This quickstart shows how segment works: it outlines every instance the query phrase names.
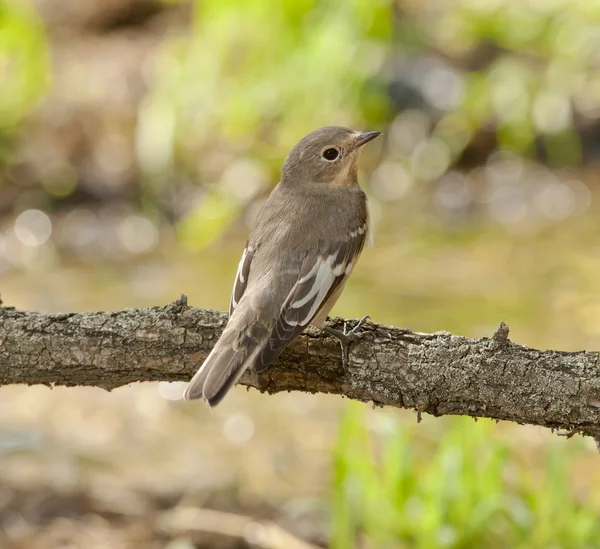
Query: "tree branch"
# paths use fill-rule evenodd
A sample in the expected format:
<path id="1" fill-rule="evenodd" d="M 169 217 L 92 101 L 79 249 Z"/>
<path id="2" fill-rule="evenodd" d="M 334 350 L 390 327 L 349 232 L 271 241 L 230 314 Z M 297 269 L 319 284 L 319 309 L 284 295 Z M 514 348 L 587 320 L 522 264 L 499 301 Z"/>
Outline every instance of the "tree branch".
<path id="1" fill-rule="evenodd" d="M 308 333 L 298 338 L 269 369 L 258 377 L 248 372 L 241 382 L 269 393 L 294 390 L 337 394 L 382 405 L 409 408 L 435 415 L 465 415 L 532 424 L 600 438 L 600 371 L 597 352 L 541 351 L 512 343 L 508 338 L 508 327 L 503 323 L 492 338 L 470 339 L 443 332 L 426 334 L 368 322 L 363 329 L 363 336 L 351 345 L 348 372 L 342 370 L 339 343 L 320 333 Z M 226 314 L 187 306 L 187 299 L 183 296 L 168 306 L 108 313 L 48 314 L 0 308 L 0 385 L 13 383 L 75 385 L 92 385 L 109 389 L 136 381 L 188 380 L 214 345 L 226 323 Z M 343 321 L 336 319 L 331 324 L 338 327 Z"/>

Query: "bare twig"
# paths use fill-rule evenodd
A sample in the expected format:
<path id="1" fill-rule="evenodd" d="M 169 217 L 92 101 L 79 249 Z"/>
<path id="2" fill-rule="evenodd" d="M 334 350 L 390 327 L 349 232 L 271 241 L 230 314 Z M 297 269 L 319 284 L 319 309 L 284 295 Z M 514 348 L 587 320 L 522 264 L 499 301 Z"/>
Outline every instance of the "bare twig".
<path id="1" fill-rule="evenodd" d="M 263 549 L 318 549 L 317 547 L 296 537 L 271 521 L 259 521 L 245 516 L 212 510 L 193 507 L 179 507 L 172 510 L 163 512 L 158 518 L 157 526 L 162 530 L 170 534 L 192 533 L 192 532 L 217 534 L 224 536 L 243 539 L 251 546 Z"/>

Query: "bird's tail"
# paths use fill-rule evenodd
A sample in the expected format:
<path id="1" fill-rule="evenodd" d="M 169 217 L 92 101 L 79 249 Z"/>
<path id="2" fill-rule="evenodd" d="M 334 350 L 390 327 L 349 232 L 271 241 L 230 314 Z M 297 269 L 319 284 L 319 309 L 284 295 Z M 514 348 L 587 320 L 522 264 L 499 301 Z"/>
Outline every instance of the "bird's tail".
<path id="1" fill-rule="evenodd" d="M 268 339 L 268 328 L 258 321 L 252 311 L 244 311 L 238 306 L 217 343 L 187 387 L 183 397 L 186 400 L 202 398 L 212 407 L 217 405 L 238 381 L 246 370 L 254 365 L 260 353 Z"/>

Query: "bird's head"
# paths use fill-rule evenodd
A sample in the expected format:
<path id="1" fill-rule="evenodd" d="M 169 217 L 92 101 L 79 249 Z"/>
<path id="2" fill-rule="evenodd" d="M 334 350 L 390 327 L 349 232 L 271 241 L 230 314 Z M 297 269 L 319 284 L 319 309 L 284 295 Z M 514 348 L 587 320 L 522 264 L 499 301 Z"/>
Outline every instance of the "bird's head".
<path id="1" fill-rule="evenodd" d="M 361 147 L 382 133 L 377 131 L 362 133 L 344 127 L 334 126 L 329 126 L 313 131 L 296 144 L 287 157 L 282 169 L 282 182 L 292 185 L 320 184 L 331 185 L 344 185 L 356 183 L 357 177 L 357 163 Z"/>

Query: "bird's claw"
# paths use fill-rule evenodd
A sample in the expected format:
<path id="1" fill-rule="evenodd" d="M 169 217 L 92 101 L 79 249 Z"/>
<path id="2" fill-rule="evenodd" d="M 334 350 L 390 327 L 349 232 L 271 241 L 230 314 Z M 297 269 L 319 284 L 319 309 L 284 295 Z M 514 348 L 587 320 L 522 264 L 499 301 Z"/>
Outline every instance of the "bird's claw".
<path id="1" fill-rule="evenodd" d="M 360 334 L 356 333 L 362 326 L 366 320 L 370 320 L 370 315 L 366 315 L 360 319 L 356 325 L 349 331 L 347 329 L 348 324 L 346 320 L 344 323 L 344 328 L 343 335 L 351 339 L 355 339 L 355 338 L 360 336 Z"/>
<path id="2" fill-rule="evenodd" d="M 328 327 L 323 328 L 324 331 L 330 335 L 338 339 L 340 343 L 342 354 L 342 365 L 345 372 L 347 368 L 349 357 L 348 351 L 350 342 L 354 341 L 361 335 L 358 331 L 369 317 L 367 314 L 350 330 L 347 329 L 348 323 L 344 321 L 344 327 L 343 332 L 341 332 L 332 328 Z"/>

